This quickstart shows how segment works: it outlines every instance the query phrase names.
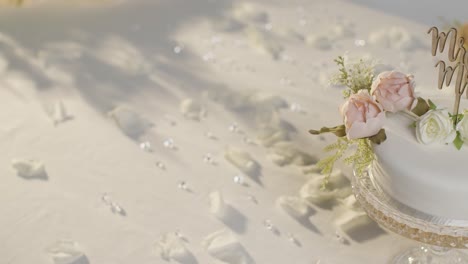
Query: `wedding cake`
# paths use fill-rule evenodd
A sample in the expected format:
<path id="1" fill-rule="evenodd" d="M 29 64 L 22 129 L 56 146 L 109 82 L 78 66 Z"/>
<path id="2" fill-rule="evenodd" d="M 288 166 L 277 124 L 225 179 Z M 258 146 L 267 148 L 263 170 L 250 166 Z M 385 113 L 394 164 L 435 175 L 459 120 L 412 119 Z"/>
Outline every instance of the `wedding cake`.
<path id="1" fill-rule="evenodd" d="M 444 98 L 423 98 L 417 95 L 414 83 L 415 76 L 397 71 L 385 71 L 375 76 L 372 65 L 362 60 L 355 63 L 347 63 L 342 56 L 335 61 L 339 67 L 339 72 L 333 79 L 334 83 L 345 86 L 344 95 L 346 99 L 340 109 L 344 124 L 333 127 L 324 127 L 319 130 L 309 130 L 313 134 L 332 133 L 337 136 L 337 141 L 326 147 L 325 151 L 333 153 L 322 159 L 318 164 L 324 174 L 329 174 L 338 160 L 343 159 L 345 163 L 352 165 L 357 177 L 368 174 L 383 192 L 405 206 L 423 213 L 445 219 L 468 221 L 468 149 L 465 145 L 468 141 L 468 101 L 463 99 L 468 83 L 468 57 L 463 38 L 457 36 L 457 31 L 453 28 L 446 32 L 440 32 L 434 27 L 427 32 L 432 35 L 432 55 L 443 54 L 448 55 L 449 63 L 441 60 L 435 65 L 439 72 L 438 89 L 451 86 L 455 92 L 455 101 Z M 323 188 L 330 188 L 326 179 L 323 184 Z"/>

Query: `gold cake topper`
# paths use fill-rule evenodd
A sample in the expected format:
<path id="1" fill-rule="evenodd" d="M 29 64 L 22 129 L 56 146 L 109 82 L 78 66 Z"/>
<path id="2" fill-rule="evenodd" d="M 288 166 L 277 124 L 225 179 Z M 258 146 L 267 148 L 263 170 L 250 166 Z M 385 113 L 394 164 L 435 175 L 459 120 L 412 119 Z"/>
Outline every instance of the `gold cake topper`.
<path id="1" fill-rule="evenodd" d="M 429 29 L 428 34 L 432 34 L 432 56 L 436 56 L 438 50 L 441 54 L 444 50 L 448 40 L 449 49 L 448 52 L 448 60 L 452 63 L 448 66 L 444 60 L 439 60 L 435 65 L 435 67 L 439 67 L 438 88 L 442 90 L 445 80 L 445 86 L 449 86 L 455 73 L 456 73 L 455 92 L 455 99 L 453 115 L 457 116 L 459 112 L 461 96 L 465 91 L 468 84 L 468 57 L 467 52 L 464 46 L 465 41 L 463 37 L 458 37 L 457 29 L 451 28 L 447 33 L 439 31 L 437 27 L 433 27 Z M 468 90 L 466 96 L 468 99 Z"/>

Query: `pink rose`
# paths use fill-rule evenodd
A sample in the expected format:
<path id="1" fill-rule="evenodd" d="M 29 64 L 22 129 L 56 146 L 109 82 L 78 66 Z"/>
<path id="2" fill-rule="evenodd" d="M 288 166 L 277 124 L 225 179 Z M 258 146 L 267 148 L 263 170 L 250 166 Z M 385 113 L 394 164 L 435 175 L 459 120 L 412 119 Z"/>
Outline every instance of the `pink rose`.
<path id="1" fill-rule="evenodd" d="M 414 86 L 413 77 L 400 72 L 394 71 L 386 71 L 379 74 L 376 78 L 372 84 L 371 90 L 371 94 L 375 96 L 378 102 L 382 105 L 384 110 L 391 112 L 396 112 L 404 110 L 410 110 L 411 107 L 415 99 L 414 94 Z"/>
<path id="2" fill-rule="evenodd" d="M 342 106 L 340 110 L 344 120 L 348 139 L 366 138 L 377 134 L 383 127 L 385 119 L 385 113 L 379 103 L 377 103 L 367 90 L 360 90 L 357 94 L 352 94 Z"/>

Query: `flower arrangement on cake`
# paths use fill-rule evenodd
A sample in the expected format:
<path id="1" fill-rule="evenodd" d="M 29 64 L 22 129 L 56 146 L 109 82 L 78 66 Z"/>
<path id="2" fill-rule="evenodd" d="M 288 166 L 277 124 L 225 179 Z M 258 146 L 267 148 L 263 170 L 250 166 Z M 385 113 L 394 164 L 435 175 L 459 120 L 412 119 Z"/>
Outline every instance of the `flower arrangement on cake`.
<path id="1" fill-rule="evenodd" d="M 324 133 L 334 133 L 337 137 L 337 141 L 325 147 L 325 152 L 333 152 L 330 156 L 321 159 L 318 164 L 324 175 L 330 175 L 336 162 L 342 159 L 346 164 L 353 165 L 357 174 L 361 174 L 371 165 L 375 158 L 373 145 L 383 143 L 387 138 L 385 130 L 386 118 L 387 113 L 401 113 L 414 120 L 411 124 L 418 142 L 424 144 L 453 144 L 457 149 L 461 149 L 465 141 L 468 141 L 468 115 L 467 111 L 459 113 L 459 95 L 454 111 L 450 112 L 444 108 L 440 108 L 430 100 L 416 96 L 414 76 L 397 71 L 385 71 L 375 76 L 373 63 L 361 59 L 356 63 L 347 63 L 344 57 L 340 56 L 335 61 L 339 68 L 339 72 L 332 78 L 331 83 L 345 87 L 343 93 L 345 101 L 340 108 L 340 112 L 343 119 L 343 124 L 332 127 L 323 127 L 318 130 L 309 130 L 311 134 L 318 135 Z M 436 66 L 440 66 L 440 74 L 444 75 L 439 80 L 439 88 L 443 86 L 444 80 L 448 86 L 457 67 L 446 66 L 441 60 Z M 446 38 L 442 41 L 444 45 L 448 35 L 440 35 L 436 32 L 438 38 L 434 45 L 436 50 L 441 36 Z M 326 187 L 328 183 L 328 177 L 325 177 L 322 188 Z M 459 48 L 463 49 L 462 41 Z M 440 52 L 444 49 L 440 47 Z"/>

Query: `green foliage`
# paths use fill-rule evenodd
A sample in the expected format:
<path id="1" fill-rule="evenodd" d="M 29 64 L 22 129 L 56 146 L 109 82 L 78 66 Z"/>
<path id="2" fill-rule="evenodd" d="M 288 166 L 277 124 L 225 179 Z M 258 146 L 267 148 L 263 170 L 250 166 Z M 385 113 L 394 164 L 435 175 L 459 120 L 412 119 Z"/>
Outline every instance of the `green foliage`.
<path id="1" fill-rule="evenodd" d="M 350 89 L 346 89 L 342 91 L 342 92 L 344 98 L 349 98 L 351 94 L 352 94 Z"/>
<path id="2" fill-rule="evenodd" d="M 367 138 L 371 141 L 371 142 L 378 145 L 385 141 L 387 138 L 385 131 L 385 129 L 381 129 L 376 135 Z"/>
<path id="3" fill-rule="evenodd" d="M 334 152 L 333 154 L 322 159 L 316 164 L 321 170 L 321 174 L 327 175 L 322 183 L 322 189 L 325 189 L 328 184 L 330 176 L 333 170 L 335 163 L 342 158 L 346 151 L 350 145 L 350 141 L 346 138 L 338 138 L 336 142 L 325 147 L 324 150 L 326 152 Z"/>
<path id="4" fill-rule="evenodd" d="M 436 110 L 437 108 L 438 107 L 434 104 L 436 103 L 433 103 L 429 98 L 428 103 L 428 104 L 431 110 Z"/>
<path id="5" fill-rule="evenodd" d="M 449 113 L 449 116 L 452 120 L 455 126 L 457 124 L 463 119 L 464 115 L 465 114 L 452 115 L 454 114 Z"/>
<path id="6" fill-rule="evenodd" d="M 431 101 L 429 102 L 422 98 L 423 97 L 418 97 L 416 106 L 411 110 L 415 115 L 420 116 L 424 115 L 426 113 L 431 109 L 434 107 L 435 107 L 433 110 L 437 108 L 436 107 L 434 103 Z"/>
<path id="7" fill-rule="evenodd" d="M 455 127 L 465 116 L 467 114 L 466 109 L 463 114 L 452 115 L 454 114 L 449 113 L 449 115 L 453 122 Z M 454 146 L 459 150 L 461 149 L 464 144 L 464 142 L 459 131 L 457 131 L 457 135 L 453 142 Z"/>
<path id="8" fill-rule="evenodd" d="M 343 56 L 339 56 L 335 61 L 339 68 L 339 73 L 332 77 L 331 82 L 333 84 L 346 86 L 348 88 L 343 91 L 343 95 L 346 99 L 352 94 L 356 93 L 360 90 L 364 89 L 370 91 L 371 87 L 374 77 L 374 71 L 372 63 L 361 59 L 356 63 L 351 64 L 347 65 Z"/>
<path id="9" fill-rule="evenodd" d="M 365 171 L 371 164 L 374 161 L 375 157 L 373 150 L 371 141 L 368 139 L 357 139 L 356 142 L 357 147 L 354 153 L 348 157 L 344 159 L 344 162 L 349 165 L 354 165 L 355 170 L 358 175 L 362 175 Z"/>
<path id="10" fill-rule="evenodd" d="M 363 173 L 371 164 L 374 161 L 375 157 L 372 146 L 372 142 L 368 138 L 349 140 L 346 138 L 339 138 L 336 142 L 329 145 L 325 147 L 324 151 L 329 152 L 334 152 L 333 154 L 322 159 L 316 164 L 322 171 L 320 172 L 326 176 L 322 184 L 322 189 L 326 188 L 329 182 L 329 178 L 332 172 L 336 162 L 344 157 L 348 149 L 352 146 L 356 146 L 355 151 L 349 156 L 344 159 L 344 162 L 349 165 L 354 165 L 355 170 L 359 175 Z"/>
<path id="11" fill-rule="evenodd" d="M 361 174 L 365 171 L 375 158 L 372 147 L 372 142 L 379 144 L 386 139 L 385 130 L 382 129 L 377 135 L 367 138 L 350 140 L 345 137 L 345 126 L 339 126 L 331 128 L 325 127 L 319 130 L 310 130 L 309 132 L 314 135 L 331 132 L 339 137 L 336 142 L 325 147 L 325 152 L 332 152 L 332 154 L 320 160 L 316 165 L 321 169 L 321 173 L 326 176 L 322 184 L 322 190 L 328 186 L 330 176 L 337 161 L 343 158 L 350 147 L 355 146 L 355 151 L 348 157 L 344 159 L 345 163 L 354 165 L 357 173 Z M 339 71 L 331 80 L 331 84 L 342 85 L 347 88 L 343 92 L 343 96 L 347 98 L 361 90 L 365 90 L 370 91 L 374 77 L 374 71 L 372 63 L 368 61 L 360 60 L 356 63 L 348 64 L 342 55 L 333 61 L 338 65 Z"/>
<path id="12" fill-rule="evenodd" d="M 453 143 L 458 150 L 460 150 L 462 147 L 464 143 L 464 142 L 461 138 L 460 132 L 457 131 L 457 135 L 453 142 Z"/>

